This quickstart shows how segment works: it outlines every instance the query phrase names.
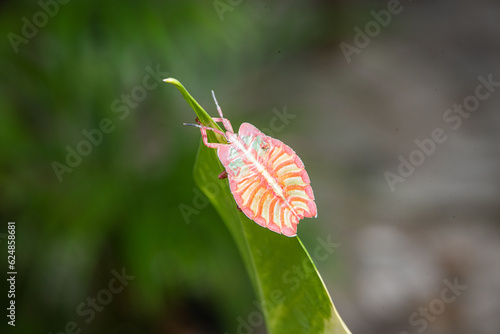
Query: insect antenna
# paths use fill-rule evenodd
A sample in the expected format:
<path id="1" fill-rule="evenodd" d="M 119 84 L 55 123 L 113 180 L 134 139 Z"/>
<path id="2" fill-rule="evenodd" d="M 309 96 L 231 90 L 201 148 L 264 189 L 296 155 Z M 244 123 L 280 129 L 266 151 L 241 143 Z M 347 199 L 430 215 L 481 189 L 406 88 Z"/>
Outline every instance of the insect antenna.
<path id="1" fill-rule="evenodd" d="M 219 121 L 221 121 L 223 124 L 226 130 L 231 131 L 229 132 L 234 132 L 231 125 L 230 121 L 228 119 L 224 118 L 221 108 L 218 103 L 213 90 L 212 91 L 212 95 L 218 112 L 220 117 L 221 118 L 216 120 Z"/>
<path id="2" fill-rule="evenodd" d="M 196 127 L 205 130 L 210 130 L 221 135 L 225 138 L 225 133 L 220 130 L 206 126 L 198 124 L 187 123 L 183 123 L 183 125 Z"/>

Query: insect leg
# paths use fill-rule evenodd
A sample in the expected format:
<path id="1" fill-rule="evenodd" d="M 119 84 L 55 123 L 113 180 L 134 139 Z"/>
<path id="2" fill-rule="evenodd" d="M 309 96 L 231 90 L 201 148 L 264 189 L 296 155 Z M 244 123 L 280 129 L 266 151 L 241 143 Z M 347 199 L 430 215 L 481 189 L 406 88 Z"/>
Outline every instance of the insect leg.
<path id="1" fill-rule="evenodd" d="M 225 118 L 224 117 L 221 109 L 217 101 L 213 90 L 212 89 L 212 93 L 217 109 L 218 112 L 220 116 L 219 120 L 214 118 L 214 120 L 218 122 L 222 122 L 227 131 L 234 133 L 232 126 L 229 120 Z"/>
<path id="2" fill-rule="evenodd" d="M 200 128 L 200 129 L 202 136 L 203 141 L 206 146 L 210 148 L 218 148 L 227 144 L 216 143 L 212 143 L 208 142 L 207 134 L 207 130 L 210 130 L 221 135 L 225 138 L 225 134 L 221 131 L 217 129 L 212 128 L 202 125 L 198 124 L 194 124 L 184 123 L 184 125 L 196 127 Z M 195 120 L 199 123 L 199 119 Z"/>
<path id="3" fill-rule="evenodd" d="M 224 123 L 227 121 L 228 123 L 229 121 L 229 120 L 225 118 L 211 118 L 216 122 L 222 122 L 226 128 L 226 130 L 231 130 L 232 130 L 231 124 L 230 126 L 229 124 L 229 129 L 228 129 Z M 232 132 L 234 131 L 230 131 Z"/>
<path id="4" fill-rule="evenodd" d="M 216 122 L 225 122 L 222 120 L 227 120 L 229 122 L 227 119 L 217 118 L 212 118 L 212 120 L 214 120 Z M 199 119 L 197 118 L 196 117 L 195 121 L 197 124 L 203 126 L 203 125 Z M 227 127 L 226 130 L 228 130 Z"/>
<path id="5" fill-rule="evenodd" d="M 228 176 L 227 171 L 225 170 L 219 174 L 218 177 L 218 178 L 222 180 L 223 179 L 227 178 Z"/>
<path id="6" fill-rule="evenodd" d="M 210 148 L 218 148 L 225 145 L 227 144 L 215 143 L 210 143 L 208 142 L 207 133 L 207 127 L 200 127 L 200 129 L 202 136 L 203 141 L 206 146 Z M 214 131 L 215 132 L 219 131 L 218 130 L 210 128 L 208 128 L 209 129 Z"/>

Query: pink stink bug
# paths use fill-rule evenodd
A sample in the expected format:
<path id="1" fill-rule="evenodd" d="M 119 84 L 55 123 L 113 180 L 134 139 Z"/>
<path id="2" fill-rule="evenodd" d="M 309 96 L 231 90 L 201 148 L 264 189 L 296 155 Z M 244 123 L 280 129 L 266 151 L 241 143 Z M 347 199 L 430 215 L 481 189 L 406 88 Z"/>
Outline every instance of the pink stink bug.
<path id="1" fill-rule="evenodd" d="M 197 124 L 183 124 L 200 128 L 201 133 L 204 144 L 210 148 L 217 148 L 218 157 L 225 169 L 218 178 L 228 178 L 231 191 L 240 210 L 250 219 L 260 225 L 278 233 L 291 237 L 296 235 L 298 221 L 305 217 L 317 217 L 317 210 L 312 189 L 310 185 L 310 180 L 301 160 L 291 148 L 278 140 L 266 135 L 249 123 L 242 123 L 237 134 L 234 133 L 230 121 L 224 117 L 221 109 L 212 90 L 213 96 L 220 118 L 212 118 L 216 122 L 222 122 L 227 133 L 203 125 L 197 120 Z M 227 140 L 227 144 L 207 142 L 207 129 L 221 135 Z"/>

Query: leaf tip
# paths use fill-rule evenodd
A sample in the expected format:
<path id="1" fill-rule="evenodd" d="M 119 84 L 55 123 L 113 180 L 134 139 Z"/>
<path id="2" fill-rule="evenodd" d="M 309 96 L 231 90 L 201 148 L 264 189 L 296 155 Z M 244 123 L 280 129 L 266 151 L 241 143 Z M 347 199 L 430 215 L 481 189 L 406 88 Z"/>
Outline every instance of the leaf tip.
<path id="1" fill-rule="evenodd" d="M 162 80 L 167 83 L 171 83 L 175 85 L 181 84 L 180 83 L 177 79 L 173 78 L 166 78 Z"/>

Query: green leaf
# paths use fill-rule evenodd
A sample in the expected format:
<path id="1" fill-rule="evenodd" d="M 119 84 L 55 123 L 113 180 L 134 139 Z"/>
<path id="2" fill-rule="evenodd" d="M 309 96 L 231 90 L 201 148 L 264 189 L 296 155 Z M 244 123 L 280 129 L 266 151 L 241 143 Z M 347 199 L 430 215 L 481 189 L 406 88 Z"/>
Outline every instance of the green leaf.
<path id="1" fill-rule="evenodd" d="M 309 255 L 298 237 L 287 237 L 273 232 L 258 225 L 236 209 L 236 204 L 229 188 L 227 180 L 219 180 L 217 176 L 224 169 L 216 154 L 216 150 L 208 148 L 201 141 L 194 169 L 194 178 L 198 186 L 209 199 L 216 209 L 232 235 L 243 258 L 264 314 L 269 334 L 307 333 L 311 334 L 320 333 L 351 334 L 338 314 L 319 274 Z M 202 124 L 220 129 L 210 117 L 177 80 L 171 78 L 163 80 L 175 85 L 194 110 Z M 224 143 L 223 139 L 212 136 L 209 140 Z M 241 315 L 244 320 L 249 315 Z"/>
<path id="2" fill-rule="evenodd" d="M 176 86 L 182 94 L 185 99 L 195 112 L 199 120 L 203 125 L 223 131 L 212 119 L 189 93 L 179 81 L 173 78 L 168 78 L 163 80 L 165 82 L 170 83 Z M 208 138 L 210 142 L 228 143 L 221 135 L 220 135 L 212 131 L 207 131 Z"/>

